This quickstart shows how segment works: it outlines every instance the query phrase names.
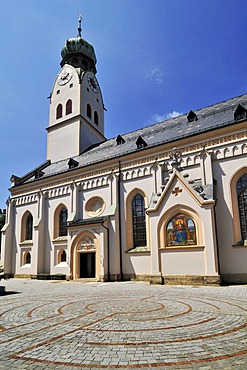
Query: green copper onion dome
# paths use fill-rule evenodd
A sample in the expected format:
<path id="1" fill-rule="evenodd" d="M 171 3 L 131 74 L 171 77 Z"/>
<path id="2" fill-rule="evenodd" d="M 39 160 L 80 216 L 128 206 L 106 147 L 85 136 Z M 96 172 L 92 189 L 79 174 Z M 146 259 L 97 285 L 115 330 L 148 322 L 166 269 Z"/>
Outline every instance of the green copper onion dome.
<path id="1" fill-rule="evenodd" d="M 79 19 L 78 36 L 74 38 L 68 38 L 64 46 L 61 51 L 62 60 L 60 64 L 62 66 L 67 63 L 77 68 L 81 68 L 85 71 L 90 70 L 96 73 L 96 65 L 97 61 L 93 46 L 88 42 L 81 37 L 81 16 Z"/>

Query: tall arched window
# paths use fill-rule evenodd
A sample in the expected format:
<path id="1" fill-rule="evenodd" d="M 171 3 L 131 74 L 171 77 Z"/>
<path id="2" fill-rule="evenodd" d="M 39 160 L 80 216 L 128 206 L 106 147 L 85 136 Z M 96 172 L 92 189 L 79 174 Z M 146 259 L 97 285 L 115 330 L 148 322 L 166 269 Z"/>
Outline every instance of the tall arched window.
<path id="1" fill-rule="evenodd" d="M 132 203 L 132 211 L 133 233 L 133 247 L 146 246 L 147 242 L 146 241 L 146 230 L 145 209 L 145 204 L 143 196 L 140 194 L 138 194 L 133 198 Z"/>
<path id="2" fill-rule="evenodd" d="M 242 238 L 242 240 L 247 240 L 247 174 L 245 174 L 241 176 L 237 182 L 236 187 L 238 200 L 239 216 L 240 222 L 240 226 Z"/>
<path id="3" fill-rule="evenodd" d="M 67 115 L 71 113 L 72 113 L 72 101 L 73 100 L 69 99 L 66 104 L 66 115 Z"/>
<path id="4" fill-rule="evenodd" d="M 67 219 L 68 215 L 67 210 L 64 206 L 60 212 L 59 223 L 59 236 L 66 236 L 67 234 Z"/>
<path id="5" fill-rule="evenodd" d="M 99 119 L 97 111 L 95 111 L 94 114 L 94 122 L 98 127 L 99 123 Z"/>
<path id="6" fill-rule="evenodd" d="M 26 220 L 26 231 L 25 240 L 32 240 L 33 230 L 33 218 L 31 214 L 29 214 Z"/>
<path id="7" fill-rule="evenodd" d="M 91 119 L 92 117 L 92 110 L 90 104 L 87 104 L 87 117 Z"/>
<path id="8" fill-rule="evenodd" d="M 63 107 L 62 109 L 62 104 L 59 104 L 56 109 L 56 119 L 58 119 L 62 117 L 62 111 Z"/>

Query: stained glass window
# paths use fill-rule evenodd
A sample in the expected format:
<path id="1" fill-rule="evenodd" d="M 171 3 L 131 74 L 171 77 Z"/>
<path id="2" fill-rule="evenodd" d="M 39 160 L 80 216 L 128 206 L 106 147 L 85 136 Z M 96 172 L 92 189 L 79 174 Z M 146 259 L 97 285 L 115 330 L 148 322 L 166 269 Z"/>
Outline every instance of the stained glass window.
<path id="1" fill-rule="evenodd" d="M 145 205 L 143 196 L 141 194 L 137 194 L 134 198 L 132 202 L 132 208 L 133 230 L 133 239 L 134 247 L 146 246 L 146 231 L 145 210 Z"/>
<path id="2" fill-rule="evenodd" d="M 236 188 L 237 188 L 238 203 L 239 211 L 240 225 L 242 237 L 242 240 L 247 240 L 247 174 L 242 175 L 237 182 Z"/>
<path id="3" fill-rule="evenodd" d="M 170 219 L 167 225 L 166 232 L 167 246 L 176 246 L 195 245 L 196 243 L 196 230 L 195 225 L 193 220 L 185 214 L 181 213 L 177 213 L 174 217 Z"/>
<path id="4" fill-rule="evenodd" d="M 67 210 L 66 208 L 62 208 L 61 213 L 60 211 L 59 228 L 59 236 L 66 236 L 67 234 Z"/>
<path id="5" fill-rule="evenodd" d="M 33 218 L 31 214 L 29 214 L 26 220 L 26 236 L 25 240 L 32 240 L 33 226 Z"/>

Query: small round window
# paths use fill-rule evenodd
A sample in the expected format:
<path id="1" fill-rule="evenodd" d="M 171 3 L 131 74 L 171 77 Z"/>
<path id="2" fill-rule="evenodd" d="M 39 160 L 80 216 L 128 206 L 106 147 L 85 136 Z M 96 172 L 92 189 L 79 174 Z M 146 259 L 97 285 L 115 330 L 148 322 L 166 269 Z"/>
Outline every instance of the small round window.
<path id="1" fill-rule="evenodd" d="M 88 215 L 92 217 L 100 215 L 104 210 L 105 208 L 105 204 L 102 198 L 98 197 L 92 197 L 86 204 L 86 211 L 88 214 Z"/>

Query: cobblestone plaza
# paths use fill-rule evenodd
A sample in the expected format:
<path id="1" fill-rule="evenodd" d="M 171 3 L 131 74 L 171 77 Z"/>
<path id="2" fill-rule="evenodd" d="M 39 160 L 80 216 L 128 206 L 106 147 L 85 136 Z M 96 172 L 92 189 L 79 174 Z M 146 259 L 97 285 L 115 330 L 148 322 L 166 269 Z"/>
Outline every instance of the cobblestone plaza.
<path id="1" fill-rule="evenodd" d="M 99 283 L 92 281 L 85 282 L 45 281 L 16 279 L 0 282 L 5 286 L 5 295 L 0 296 L 0 347 L 0 369 L 77 369 L 81 368 L 92 369 L 148 369 L 152 368 L 167 369 L 247 369 L 247 286 L 205 287 L 151 285 L 141 282 Z"/>

